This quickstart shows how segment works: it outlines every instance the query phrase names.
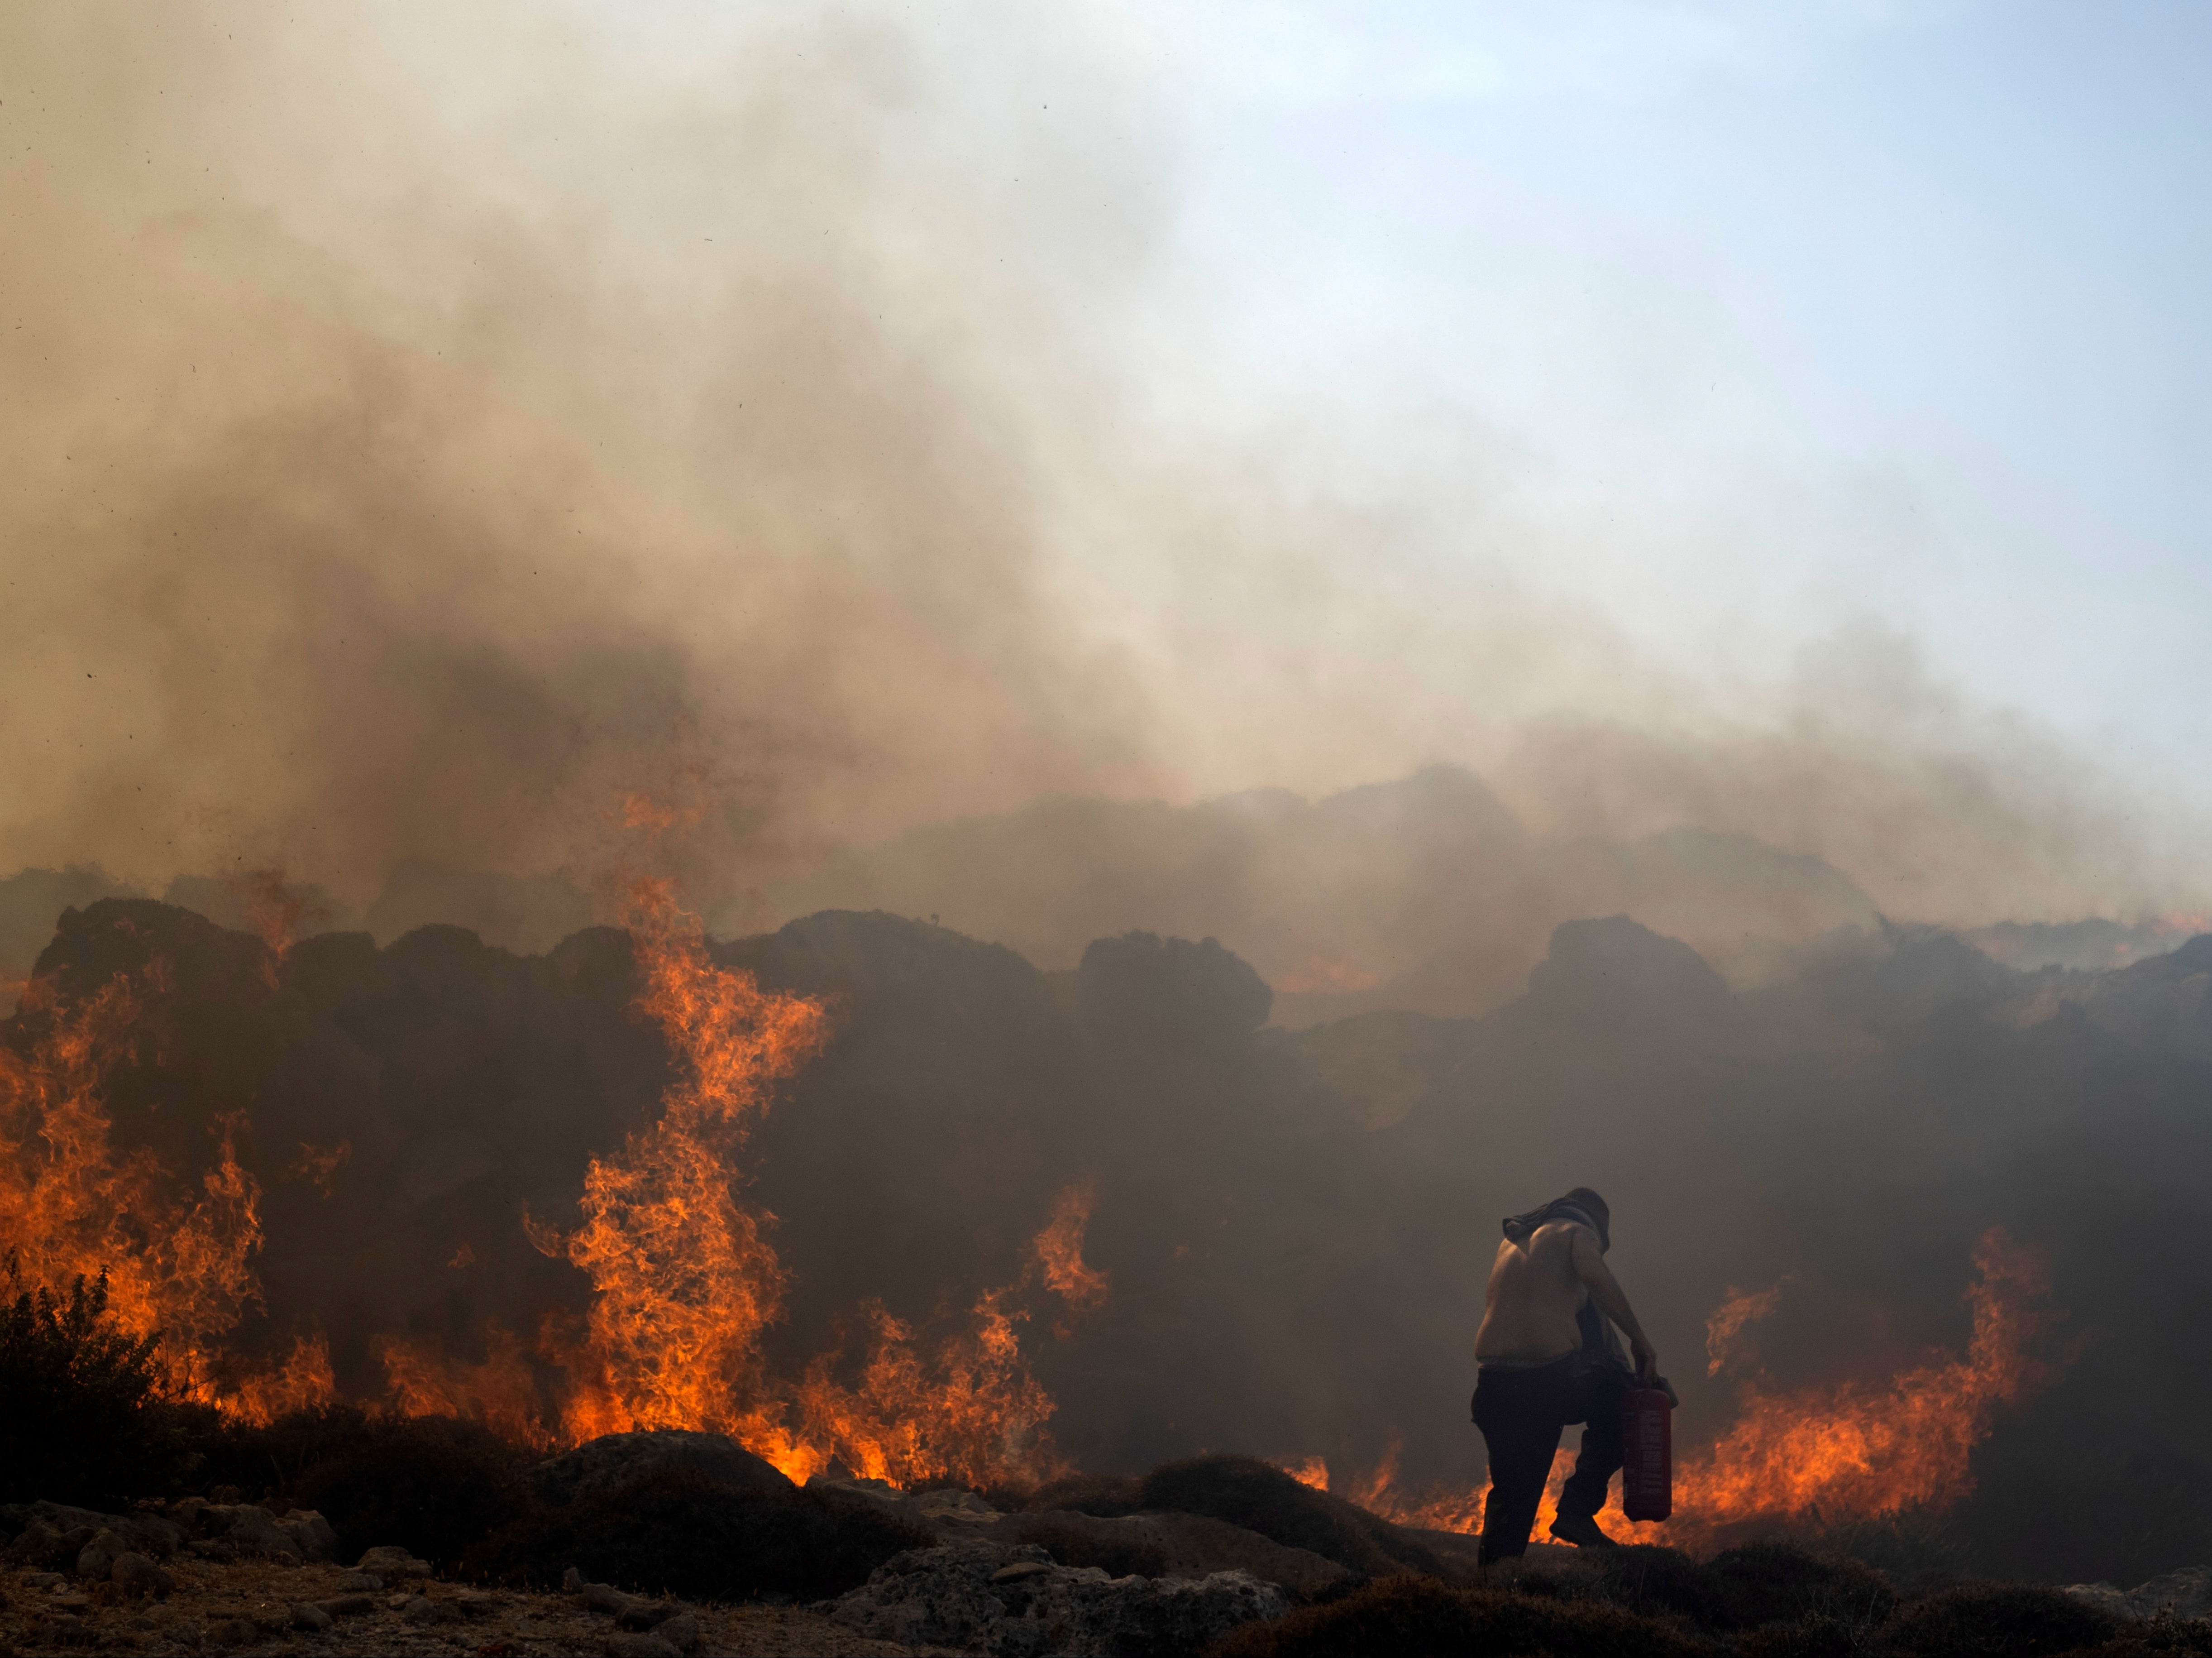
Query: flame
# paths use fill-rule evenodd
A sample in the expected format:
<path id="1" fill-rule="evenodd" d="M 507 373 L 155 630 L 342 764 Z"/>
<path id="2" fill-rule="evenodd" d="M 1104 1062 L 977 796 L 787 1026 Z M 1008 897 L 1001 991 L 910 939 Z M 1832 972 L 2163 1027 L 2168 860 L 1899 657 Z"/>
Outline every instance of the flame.
<path id="1" fill-rule="evenodd" d="M 349 1142 L 343 1141 L 327 1149 L 301 1142 L 300 1155 L 286 1170 L 287 1179 L 309 1179 L 326 1199 L 331 1196 L 337 1169 L 351 1158 L 352 1149 Z"/>
<path id="2" fill-rule="evenodd" d="M 1347 959 L 1340 960 L 1311 954 L 1297 966 L 1272 978 L 1273 987 L 1285 994 L 1318 994 L 1358 992 L 1372 990 L 1382 983 L 1384 973 Z"/>
<path id="3" fill-rule="evenodd" d="M 111 1072 L 136 1058 L 151 999 L 168 990 L 167 965 L 156 960 L 136 975 L 119 974 L 70 1008 L 59 1005 L 49 983 L 33 981 L 22 1012 L 39 1033 L 26 1056 L 0 1045 L 0 1241 L 27 1277 L 55 1285 L 107 1273 L 112 1317 L 136 1338 L 161 1332 L 177 1393 L 256 1420 L 334 1396 L 328 1353 L 319 1338 L 299 1341 L 283 1365 L 269 1372 L 224 1350 L 223 1339 L 263 1298 L 251 1261 L 262 1245 L 258 1183 L 238 1161 L 235 1148 L 243 1118 L 229 1113 L 216 1119 L 216 1155 L 192 1192 L 149 1149 L 124 1152 L 115 1146 L 101 1092 Z"/>
<path id="4" fill-rule="evenodd" d="M 1081 1256 L 1087 1225 L 1095 1205 L 1095 1189 L 1089 1186 L 1069 1186 L 1057 1198 L 1051 1221 L 1032 1242 L 1032 1256 L 1048 1288 L 1060 1296 L 1073 1313 L 1091 1311 L 1106 1301 L 1109 1287 L 1109 1275 L 1087 1265 Z M 1056 1332 L 1064 1337 L 1068 1332 L 1063 1325 Z"/>
<path id="5" fill-rule="evenodd" d="M 1779 1303 L 1784 1288 L 1790 1281 L 1787 1277 L 1766 1290 L 1753 1293 L 1729 1286 L 1723 1303 L 1708 1318 L 1706 1327 L 1707 1375 L 1716 1375 L 1734 1356 L 1740 1335 L 1747 1326 L 1770 1316 Z"/>
<path id="6" fill-rule="evenodd" d="M 297 1338 L 292 1355 L 274 1372 L 247 1375 L 218 1401 L 250 1424 L 264 1425 L 291 1411 L 323 1405 L 336 1399 L 337 1392 L 326 1338 L 319 1335 Z"/>
<path id="7" fill-rule="evenodd" d="M 1674 1518 L 1642 1534 L 1679 1545 L 1693 1545 L 1723 1527 L 1753 1521 L 1779 1523 L 1884 1518 L 1917 1509 L 1940 1513 L 1972 1492 L 1972 1449 L 1990 1433 L 1999 1412 L 2026 1402 L 2055 1372 L 2031 1347 L 2053 1320 L 2041 1305 L 2048 1292 L 2047 1265 L 2040 1255 L 2018 1247 L 2001 1227 L 1984 1234 L 1972 1254 L 1978 1277 L 1963 1296 L 1972 1310 L 1972 1331 L 1964 1356 L 1936 1356 L 1874 1387 L 1852 1382 L 1771 1396 L 1747 1382 L 1737 1420 L 1703 1456 L 1676 1459 Z M 1399 1524 L 1467 1533 L 1479 1532 L 1488 1483 L 1465 1496 L 1446 1490 L 1411 1496 L 1397 1490 L 1395 1446 L 1358 1502 Z M 1555 1457 L 1534 1534 L 1540 1539 L 1556 1512 L 1559 1490 L 1573 1465 L 1573 1453 L 1564 1448 Z M 1616 1486 L 1604 1517 L 1624 1527 Z"/>
<path id="8" fill-rule="evenodd" d="M 386 1375 L 387 1394 L 397 1409 L 408 1414 L 450 1416 L 474 1420 L 508 1439 L 542 1449 L 551 1448 L 557 1437 L 543 1422 L 535 1375 L 520 1338 L 495 1323 L 487 1330 L 487 1357 L 479 1364 L 457 1366 L 447 1362 L 434 1340 L 410 1341 L 392 1337 L 380 1338 L 374 1346 Z"/>
<path id="9" fill-rule="evenodd" d="M 280 866 L 252 870 L 230 877 L 225 883 L 243 899 L 247 923 L 264 942 L 270 954 L 260 962 L 260 977 L 270 989 L 276 987 L 278 968 L 307 925 L 327 925 L 331 919 L 329 907 L 288 883 L 285 869 Z"/>
<path id="10" fill-rule="evenodd" d="M 1316 1455 L 1309 1456 L 1293 1462 L 1280 1462 L 1276 1465 L 1302 1484 L 1312 1489 L 1326 1492 L 1329 1490 L 1330 1478 L 1326 1458 Z"/>
<path id="11" fill-rule="evenodd" d="M 636 1006 L 664 1028 L 680 1071 L 664 1094 L 662 1118 L 629 1140 L 620 1156 L 591 1161 L 581 1203 L 585 1223 L 564 1242 L 565 1255 L 592 1278 L 595 1298 L 580 1329 L 556 1355 L 571 1379 L 562 1426 L 570 1439 L 658 1426 L 728 1432 L 753 1448 L 781 1444 L 781 1411 L 765 1388 L 757 1350 L 762 1332 L 781 1315 L 785 1276 L 758 1216 L 736 1198 L 737 1153 L 774 1082 L 793 1072 L 827 1040 L 828 1015 L 817 1001 L 763 992 L 750 973 L 714 966 L 696 919 L 679 911 L 667 881 L 641 881 L 631 891 L 630 934 L 645 985 Z"/>

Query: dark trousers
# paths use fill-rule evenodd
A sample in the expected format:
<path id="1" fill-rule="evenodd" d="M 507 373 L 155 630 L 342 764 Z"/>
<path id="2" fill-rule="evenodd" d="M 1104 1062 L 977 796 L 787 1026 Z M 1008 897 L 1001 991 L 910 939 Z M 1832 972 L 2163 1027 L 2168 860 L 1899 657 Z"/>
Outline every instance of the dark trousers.
<path id="1" fill-rule="evenodd" d="M 1472 1413 L 1488 1448 L 1491 1487 L 1486 1507 L 1480 1551 L 1482 1561 L 1523 1555 L 1564 1428 L 1576 1423 L 1587 1423 L 1574 1472 L 1565 1483 L 1559 1506 L 1562 1516 L 1595 1515 L 1603 1506 L 1610 1480 L 1625 1461 L 1624 1423 L 1627 1377 L 1620 1368 L 1577 1352 L 1544 1367 L 1523 1370 L 1480 1368 Z"/>

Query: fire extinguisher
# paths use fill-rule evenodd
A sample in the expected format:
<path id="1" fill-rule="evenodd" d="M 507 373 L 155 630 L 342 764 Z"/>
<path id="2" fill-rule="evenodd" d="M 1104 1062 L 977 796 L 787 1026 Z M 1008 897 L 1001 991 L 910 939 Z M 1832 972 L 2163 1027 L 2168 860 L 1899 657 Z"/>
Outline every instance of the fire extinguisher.
<path id="1" fill-rule="evenodd" d="M 1625 1417 L 1625 1461 L 1623 1473 L 1623 1511 L 1630 1521 L 1656 1521 L 1667 1520 L 1672 1512 L 1671 1433 L 1672 1393 L 1662 1379 L 1656 1387 L 1632 1388 L 1626 1395 Z"/>

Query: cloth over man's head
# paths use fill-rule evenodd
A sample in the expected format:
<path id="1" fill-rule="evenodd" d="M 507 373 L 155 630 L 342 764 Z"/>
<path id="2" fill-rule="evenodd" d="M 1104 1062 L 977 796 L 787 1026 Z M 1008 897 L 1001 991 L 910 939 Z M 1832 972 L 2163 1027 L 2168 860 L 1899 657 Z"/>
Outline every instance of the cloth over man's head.
<path id="1" fill-rule="evenodd" d="M 1601 1253 L 1609 1250 L 1609 1208 L 1601 1197 L 1589 1187 L 1577 1186 L 1560 1197 L 1522 1214 L 1507 1217 L 1503 1223 L 1505 1238 L 1517 1245 L 1524 1243 L 1528 1235 L 1541 1226 L 1555 1221 L 1572 1221 L 1589 1225 L 1597 1233 Z"/>

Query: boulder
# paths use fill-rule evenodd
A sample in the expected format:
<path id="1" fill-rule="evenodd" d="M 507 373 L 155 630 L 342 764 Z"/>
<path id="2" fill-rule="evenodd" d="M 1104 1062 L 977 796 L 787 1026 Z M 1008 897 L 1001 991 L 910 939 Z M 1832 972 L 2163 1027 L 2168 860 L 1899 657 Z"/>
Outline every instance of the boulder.
<path id="1" fill-rule="evenodd" d="M 1000 1658 L 1111 1658 L 1127 1652 L 1197 1650 L 1249 1621 L 1283 1616 L 1290 1608 L 1285 1592 L 1241 1570 L 1216 1573 L 1201 1579 L 1109 1577 L 1103 1570 L 1058 1567 L 1042 1547 L 1002 1547 L 981 1539 L 963 1539 L 940 1546 L 903 1552 L 872 1574 L 868 1583 L 817 1608 L 859 1635 L 909 1645 L 951 1647 Z"/>
<path id="2" fill-rule="evenodd" d="M 675 1468 L 694 1469 L 735 1489 L 788 1490 L 792 1483 L 777 1469 L 726 1435 L 674 1429 L 659 1429 L 608 1435 L 586 1442 L 538 1466 L 532 1482 L 540 1500 L 551 1504 L 570 1504 L 631 1483 L 648 1474 Z"/>
<path id="3" fill-rule="evenodd" d="M 2146 1621 L 2164 1612 L 2179 1618 L 2196 1619 L 2212 1618 L 2212 1568 L 2202 1565 L 2180 1569 L 2153 1579 L 2131 1590 L 2120 1590 L 2109 1582 L 2069 1585 L 2065 1592 L 2087 1601 L 2115 1617 L 2128 1621 Z"/>
<path id="4" fill-rule="evenodd" d="M 127 1549 L 113 1558 L 108 1576 L 119 1594 L 131 1597 L 165 1597 L 173 1586 L 169 1574 L 143 1553 Z"/>
<path id="5" fill-rule="evenodd" d="M 428 1577 L 433 1574 L 430 1564 L 414 1556 L 404 1548 L 394 1545 L 380 1545 L 368 1549 L 356 1565 L 355 1573 L 376 1576 L 388 1582 L 411 1577 Z"/>

